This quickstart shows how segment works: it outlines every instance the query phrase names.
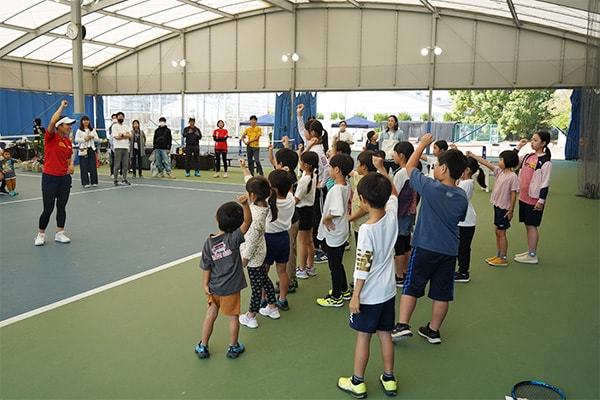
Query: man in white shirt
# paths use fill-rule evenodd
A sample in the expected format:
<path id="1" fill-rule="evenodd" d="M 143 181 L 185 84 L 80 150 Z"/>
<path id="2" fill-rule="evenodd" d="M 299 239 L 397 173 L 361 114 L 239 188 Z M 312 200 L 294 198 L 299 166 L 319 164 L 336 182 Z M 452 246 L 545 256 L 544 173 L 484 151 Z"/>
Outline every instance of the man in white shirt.
<path id="1" fill-rule="evenodd" d="M 114 178 L 114 186 L 118 186 L 118 174 L 120 170 L 122 173 L 122 183 L 126 185 L 131 185 L 127 180 L 127 175 L 129 159 L 129 150 L 131 134 L 129 126 L 123 124 L 124 120 L 124 112 L 117 112 L 117 124 L 112 126 L 111 131 L 114 149 L 114 168 L 113 172 Z"/>

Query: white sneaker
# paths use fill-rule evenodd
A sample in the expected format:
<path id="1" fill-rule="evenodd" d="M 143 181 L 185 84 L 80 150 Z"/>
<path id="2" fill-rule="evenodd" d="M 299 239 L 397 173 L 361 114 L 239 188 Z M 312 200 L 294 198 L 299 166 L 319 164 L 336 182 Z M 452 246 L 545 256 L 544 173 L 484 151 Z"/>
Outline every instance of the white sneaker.
<path id="1" fill-rule="evenodd" d="M 529 254 L 529 253 L 523 256 L 516 256 L 515 255 L 514 260 L 520 263 L 531 264 L 538 264 L 539 260 L 538 261 L 537 255 L 532 257 Z"/>
<path id="2" fill-rule="evenodd" d="M 295 272 L 296 278 L 301 279 L 308 279 L 308 274 L 306 270 L 302 270 L 299 268 L 297 268 Z"/>
<path id="3" fill-rule="evenodd" d="M 38 232 L 38 233 L 34 241 L 34 245 L 37 246 L 41 246 L 45 244 L 46 236 L 44 233 Z"/>
<path id="4" fill-rule="evenodd" d="M 264 316 L 267 316 L 273 319 L 279 319 L 280 315 L 279 311 L 277 307 L 271 309 L 268 305 L 267 307 L 261 308 L 259 309 L 259 313 Z"/>
<path id="5" fill-rule="evenodd" d="M 65 235 L 63 231 L 60 231 L 55 234 L 55 241 L 62 243 L 70 243 L 71 241 L 71 239 Z"/>
<path id="6" fill-rule="evenodd" d="M 315 267 L 311 268 L 307 266 L 306 266 L 305 270 L 309 276 L 313 276 L 313 277 L 317 275 L 316 269 Z"/>
<path id="7" fill-rule="evenodd" d="M 529 253 L 529 251 L 526 251 L 521 253 L 515 254 L 514 258 L 520 258 L 528 255 Z"/>
<path id="8" fill-rule="evenodd" d="M 248 316 L 246 312 L 245 314 L 243 314 L 239 315 L 239 320 L 240 324 L 248 327 L 253 329 L 258 327 L 258 323 L 256 317 L 253 318 Z"/>

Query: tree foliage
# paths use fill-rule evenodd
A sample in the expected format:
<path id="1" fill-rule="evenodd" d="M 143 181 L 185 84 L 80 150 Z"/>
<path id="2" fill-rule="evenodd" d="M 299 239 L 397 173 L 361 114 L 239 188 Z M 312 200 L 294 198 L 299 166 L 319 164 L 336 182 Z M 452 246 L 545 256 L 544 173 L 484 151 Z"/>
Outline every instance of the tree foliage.
<path id="1" fill-rule="evenodd" d="M 398 113 L 397 117 L 399 121 L 410 121 L 412 120 L 412 116 L 407 112 L 405 111 Z"/>
<path id="2" fill-rule="evenodd" d="M 362 113 L 357 112 L 357 113 L 354 114 L 354 116 L 357 116 L 362 118 L 367 119 L 366 115 Z"/>
<path id="3" fill-rule="evenodd" d="M 321 120 L 325 119 L 324 118 L 324 115 L 322 113 L 318 112 L 316 114 L 316 119 Z"/>
<path id="4" fill-rule="evenodd" d="M 339 112 L 332 112 L 330 115 L 330 119 L 333 120 L 345 120 L 345 117 L 343 113 Z"/>
<path id="5" fill-rule="evenodd" d="M 482 91 L 450 91 L 453 103 L 453 108 L 450 116 L 452 120 L 467 124 L 498 124 L 499 130 L 507 140 L 514 140 L 530 136 L 534 132 L 540 130 L 548 130 L 550 126 L 551 115 L 548 107 L 548 103 L 554 91 L 550 90 L 486 90 Z"/>
<path id="6" fill-rule="evenodd" d="M 564 131 L 568 129 L 571 117 L 571 104 L 570 97 L 572 93 L 572 90 L 557 90 L 553 93 L 552 97 L 548 103 L 549 110 L 551 115 L 551 124 Z"/>

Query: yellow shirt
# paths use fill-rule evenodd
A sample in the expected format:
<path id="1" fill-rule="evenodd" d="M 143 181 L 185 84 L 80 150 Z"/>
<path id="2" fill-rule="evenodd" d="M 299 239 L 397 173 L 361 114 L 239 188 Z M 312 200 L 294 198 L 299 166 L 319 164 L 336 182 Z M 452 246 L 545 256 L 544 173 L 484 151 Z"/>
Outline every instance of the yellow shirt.
<path id="1" fill-rule="evenodd" d="M 255 127 L 249 126 L 244 132 L 244 136 L 246 136 L 248 142 L 259 138 L 262 134 L 262 130 L 260 127 L 256 126 Z M 259 140 L 254 141 L 256 142 L 252 142 L 248 145 L 251 147 L 259 147 Z"/>

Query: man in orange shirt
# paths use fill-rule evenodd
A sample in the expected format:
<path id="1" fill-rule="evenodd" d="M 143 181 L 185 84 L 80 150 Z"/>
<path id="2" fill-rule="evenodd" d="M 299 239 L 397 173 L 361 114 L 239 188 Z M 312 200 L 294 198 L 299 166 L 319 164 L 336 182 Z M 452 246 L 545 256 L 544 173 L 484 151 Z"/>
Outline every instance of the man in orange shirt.
<path id="1" fill-rule="evenodd" d="M 247 146 L 247 155 L 248 167 L 250 172 L 254 177 L 254 168 L 255 162 L 258 174 L 264 176 L 262 166 L 260 160 L 260 152 L 259 141 L 262 134 L 262 129 L 256 125 L 257 123 L 257 118 L 254 114 L 250 118 L 250 125 L 244 132 L 242 136 L 242 140 Z"/>

